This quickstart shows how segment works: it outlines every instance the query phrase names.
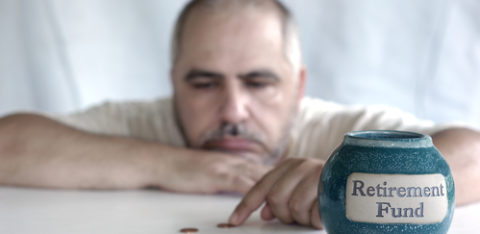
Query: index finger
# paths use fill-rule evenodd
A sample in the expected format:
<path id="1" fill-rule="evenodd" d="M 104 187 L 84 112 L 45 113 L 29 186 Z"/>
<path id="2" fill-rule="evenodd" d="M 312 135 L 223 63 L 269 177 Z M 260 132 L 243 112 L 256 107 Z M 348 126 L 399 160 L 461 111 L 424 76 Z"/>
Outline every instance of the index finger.
<path id="1" fill-rule="evenodd" d="M 238 225 L 242 224 L 251 214 L 261 206 L 272 187 L 276 182 L 284 173 L 297 165 L 299 163 L 291 163 L 287 162 L 280 165 L 266 174 L 244 197 L 237 207 L 235 209 L 229 219 L 230 224 Z"/>

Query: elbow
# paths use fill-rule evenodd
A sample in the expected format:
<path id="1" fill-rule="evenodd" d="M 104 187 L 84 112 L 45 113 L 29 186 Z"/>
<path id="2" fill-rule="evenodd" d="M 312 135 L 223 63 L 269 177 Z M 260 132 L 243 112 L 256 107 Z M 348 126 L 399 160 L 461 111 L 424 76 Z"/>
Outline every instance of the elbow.
<path id="1" fill-rule="evenodd" d="M 33 124 L 37 124 L 46 120 L 47 118 L 42 116 L 38 114 L 28 113 L 14 113 L 0 118 L 0 129 L 1 131 L 17 129 L 20 127 L 24 127 L 23 128 L 31 126 Z"/>
<path id="2" fill-rule="evenodd" d="M 456 199 L 456 205 L 462 205 L 480 201 L 480 186 L 477 185 L 480 180 L 480 133 L 476 130 L 465 128 L 452 128 L 437 133 L 432 136 L 435 145 L 442 154 L 448 163 L 452 172 L 455 181 Z"/>
<path id="3" fill-rule="evenodd" d="M 27 113 L 17 113 L 9 115 L 0 118 L 0 158 L 11 153 L 11 149 L 20 142 L 22 141 L 25 131 L 33 127 L 45 118 L 39 115 Z"/>

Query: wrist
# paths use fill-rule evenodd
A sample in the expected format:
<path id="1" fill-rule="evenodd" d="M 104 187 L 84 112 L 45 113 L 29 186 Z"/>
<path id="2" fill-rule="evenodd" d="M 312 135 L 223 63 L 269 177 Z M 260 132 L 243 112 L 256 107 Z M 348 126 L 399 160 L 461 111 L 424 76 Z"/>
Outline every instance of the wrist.
<path id="1" fill-rule="evenodd" d="M 139 158 L 139 165 L 140 165 L 137 169 L 138 173 L 140 176 L 140 183 L 139 183 L 142 188 L 158 188 L 162 189 L 168 186 L 169 182 L 174 174 L 175 157 L 179 156 L 178 152 L 173 152 L 176 148 L 169 146 L 156 143 L 152 143 L 147 146 L 142 148 L 141 155 Z"/>

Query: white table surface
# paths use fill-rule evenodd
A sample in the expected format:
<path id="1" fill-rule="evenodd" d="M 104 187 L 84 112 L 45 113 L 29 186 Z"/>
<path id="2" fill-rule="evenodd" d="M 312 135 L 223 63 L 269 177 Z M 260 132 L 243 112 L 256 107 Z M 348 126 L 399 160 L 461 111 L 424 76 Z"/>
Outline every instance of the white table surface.
<path id="1" fill-rule="evenodd" d="M 180 228 L 191 227 L 199 228 L 199 233 L 324 233 L 326 232 L 294 225 L 284 225 L 277 221 L 266 222 L 261 220 L 258 211 L 242 226 L 229 229 L 220 229 L 215 226 L 219 223 L 226 222 L 230 214 L 242 197 L 234 195 L 198 195 L 176 194 L 157 191 L 84 191 L 52 190 L 17 188 L 0 187 L 0 234 L 15 234 L 40 233 L 51 234 L 100 233 L 105 234 L 140 233 L 144 234 L 179 233 Z M 456 208 L 454 218 L 449 233 L 479 233 L 480 227 L 480 202 L 467 206 Z"/>

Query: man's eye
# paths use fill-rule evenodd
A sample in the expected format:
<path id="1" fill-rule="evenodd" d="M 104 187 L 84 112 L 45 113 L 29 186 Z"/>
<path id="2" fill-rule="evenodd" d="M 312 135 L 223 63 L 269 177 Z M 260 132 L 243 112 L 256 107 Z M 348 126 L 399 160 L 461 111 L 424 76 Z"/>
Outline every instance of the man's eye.
<path id="1" fill-rule="evenodd" d="M 258 89 L 267 87 L 270 84 L 266 82 L 261 82 L 249 81 L 251 82 L 247 82 L 246 85 L 251 88 L 256 88 Z"/>
<path id="2" fill-rule="evenodd" d="M 192 86 L 196 89 L 209 89 L 214 88 L 218 85 L 217 84 L 216 82 L 199 82 L 197 83 L 193 83 Z"/>

